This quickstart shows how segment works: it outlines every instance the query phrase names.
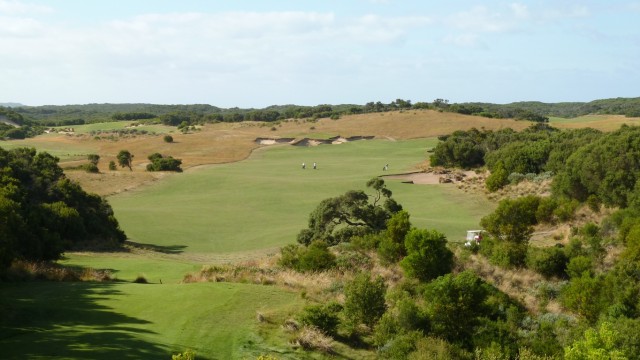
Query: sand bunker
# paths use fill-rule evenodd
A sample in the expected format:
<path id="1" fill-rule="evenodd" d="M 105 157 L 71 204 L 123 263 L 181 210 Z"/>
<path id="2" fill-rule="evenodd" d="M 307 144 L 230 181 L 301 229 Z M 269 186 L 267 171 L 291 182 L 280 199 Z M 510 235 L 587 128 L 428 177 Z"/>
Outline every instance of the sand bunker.
<path id="1" fill-rule="evenodd" d="M 417 172 L 400 174 L 388 175 L 383 176 L 383 178 L 401 180 L 402 182 L 416 184 L 428 184 L 451 183 L 456 183 L 472 178 L 477 177 L 477 174 L 473 171 L 461 171 L 453 173 L 443 173 L 431 171 L 425 172 Z"/>
<path id="2" fill-rule="evenodd" d="M 262 138 L 260 137 L 255 139 L 255 142 L 261 145 L 272 145 L 286 143 L 291 143 L 296 139 L 294 138 Z"/>
<path id="3" fill-rule="evenodd" d="M 332 144 L 334 145 L 341 144 L 352 141 L 363 140 L 367 140 L 374 139 L 376 136 L 356 136 L 348 137 L 337 136 L 326 139 L 322 139 L 304 138 L 300 139 L 288 138 L 256 138 L 255 142 L 261 145 L 272 145 L 284 143 L 288 143 L 295 146 L 315 146 L 327 144 Z"/>

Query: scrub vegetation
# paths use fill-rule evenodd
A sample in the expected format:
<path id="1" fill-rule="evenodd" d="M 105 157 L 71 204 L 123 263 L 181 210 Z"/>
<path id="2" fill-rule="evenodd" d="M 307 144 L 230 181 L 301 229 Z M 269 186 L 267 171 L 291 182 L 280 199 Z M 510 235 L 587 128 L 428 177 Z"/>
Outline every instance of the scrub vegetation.
<path id="1" fill-rule="evenodd" d="M 253 111 L 228 110 L 202 105 L 170 107 L 130 104 L 115 111 L 107 104 L 78 109 L 54 107 L 40 121 L 67 127 L 78 121 L 62 114 L 92 114 L 90 119 L 160 124 L 172 142 L 150 133 L 106 139 L 88 133 L 50 134 L 4 142 L 0 152 L 0 292 L 0 343 L 6 358 L 292 359 L 305 358 L 472 359 L 637 359 L 640 353 L 639 266 L 640 203 L 638 127 L 626 125 L 610 128 L 623 116 L 633 116 L 634 99 L 574 104 L 517 103 L 502 107 L 485 104 L 413 103 L 399 99 L 388 104 L 372 103 L 360 106 L 275 107 Z M 293 146 L 274 141 L 281 138 L 331 139 L 355 136 L 370 139 L 315 146 Z M 413 172 L 450 181 L 425 185 L 395 180 Z M 20 108 L 3 116 L 44 116 L 34 108 Z M 483 228 L 482 237 L 464 244 L 465 230 Z M 274 146 L 261 145 L 256 139 L 273 139 Z M 99 196 L 82 189 L 98 189 Z"/>

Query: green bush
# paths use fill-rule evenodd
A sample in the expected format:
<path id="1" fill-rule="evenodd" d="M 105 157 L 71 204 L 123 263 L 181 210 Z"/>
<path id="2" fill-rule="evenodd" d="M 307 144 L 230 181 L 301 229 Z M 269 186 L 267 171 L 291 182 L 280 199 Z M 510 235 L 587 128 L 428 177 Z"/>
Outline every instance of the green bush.
<path id="1" fill-rule="evenodd" d="M 342 310 L 342 306 L 337 303 L 333 302 L 325 305 L 311 305 L 304 308 L 298 318 L 301 323 L 306 325 L 310 325 L 315 327 L 329 335 L 334 336 L 337 334 L 337 328 L 340 322 L 338 314 Z"/>
<path id="2" fill-rule="evenodd" d="M 447 247 L 447 240 L 445 235 L 435 230 L 418 229 L 414 229 L 409 232 L 405 238 L 405 246 L 407 251 L 407 255 L 400 263 L 400 265 L 408 276 L 413 277 L 425 282 L 450 272 L 453 267 L 453 254 Z"/>
<path id="3" fill-rule="evenodd" d="M 580 277 L 572 278 L 570 282 L 562 289 L 560 298 L 563 306 L 581 316 L 590 323 L 595 323 L 606 305 L 605 299 L 607 292 L 605 288 L 605 283 L 603 279 L 599 277 L 593 277 L 586 273 L 582 273 Z"/>
<path id="4" fill-rule="evenodd" d="M 174 140 L 172 136 L 170 135 L 165 135 L 163 138 L 164 141 L 168 143 L 172 143 Z"/>
<path id="5" fill-rule="evenodd" d="M 281 257 L 278 264 L 284 267 L 293 269 L 300 272 L 308 272 L 323 271 L 331 268 L 336 265 L 336 257 L 330 251 L 327 244 L 319 239 L 311 243 L 308 247 L 292 244 L 286 246 L 281 249 Z"/>
<path id="6" fill-rule="evenodd" d="M 86 164 L 82 165 L 82 167 L 86 172 L 91 173 L 99 173 L 99 169 L 96 164 L 92 163 L 88 163 L 90 164 Z"/>
<path id="7" fill-rule="evenodd" d="M 347 321 L 353 325 L 364 324 L 371 328 L 373 327 L 384 313 L 386 309 L 385 299 L 386 289 L 386 285 L 380 276 L 372 280 L 370 273 L 360 273 L 351 281 L 346 284 L 344 292 L 345 297 L 344 310 L 344 314 Z"/>
<path id="8" fill-rule="evenodd" d="M 526 257 L 528 249 L 528 245 L 526 244 L 513 243 L 501 241 L 498 241 L 493 244 L 489 258 L 490 262 L 495 265 L 507 269 L 521 267 L 526 264 Z"/>
<path id="9" fill-rule="evenodd" d="M 553 223 L 553 218 L 554 212 L 558 205 L 556 200 L 551 197 L 544 197 L 540 199 L 538 206 L 536 210 L 535 215 L 537 222 L 542 223 Z"/>
<path id="10" fill-rule="evenodd" d="M 147 158 L 152 162 L 149 164 L 147 164 L 146 171 L 171 171 L 182 172 L 181 166 L 182 162 L 180 159 L 175 159 L 170 156 L 164 156 L 158 153 L 154 153 Z"/>
<path id="11" fill-rule="evenodd" d="M 563 249 L 557 247 L 539 248 L 530 248 L 528 250 L 526 262 L 528 267 L 547 278 L 553 277 L 557 277 L 561 278 L 566 276 L 566 271 L 568 259 Z"/>
<path id="12" fill-rule="evenodd" d="M 306 250 L 300 253 L 297 271 L 308 272 L 323 271 L 331 268 L 336 265 L 336 258 L 330 251 L 327 244 L 322 241 L 316 240 L 311 243 Z"/>
<path id="13" fill-rule="evenodd" d="M 570 278 L 578 278 L 582 276 L 586 273 L 589 276 L 594 276 L 594 263 L 592 258 L 587 256 L 580 255 L 572 258 L 568 263 L 566 267 L 566 272 Z"/>
<path id="14" fill-rule="evenodd" d="M 110 161 L 109 164 L 109 169 L 110 171 L 114 171 L 117 170 L 116 164 L 115 161 Z"/>
<path id="15" fill-rule="evenodd" d="M 574 200 L 563 198 L 558 204 L 557 208 L 554 210 L 553 214 L 562 222 L 566 222 L 573 219 L 575 214 L 576 210 L 580 204 L 578 200 L 572 199 Z"/>
<path id="16" fill-rule="evenodd" d="M 487 178 L 485 182 L 487 188 L 490 192 L 494 192 L 500 189 L 509 183 L 509 174 L 505 168 L 499 163 L 492 172 Z"/>

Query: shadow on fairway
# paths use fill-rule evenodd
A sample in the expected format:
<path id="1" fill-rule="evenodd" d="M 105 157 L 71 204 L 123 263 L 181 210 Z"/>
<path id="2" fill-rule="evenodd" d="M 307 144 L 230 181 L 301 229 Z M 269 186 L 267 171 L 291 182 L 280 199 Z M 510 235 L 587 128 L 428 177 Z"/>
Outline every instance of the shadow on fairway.
<path id="1" fill-rule="evenodd" d="M 128 240 L 125 243 L 133 247 L 141 249 L 153 251 L 168 254 L 179 254 L 183 252 L 187 247 L 186 245 L 171 245 L 163 246 L 151 244 L 138 243 Z"/>
<path id="2" fill-rule="evenodd" d="M 23 283 L 0 283 L 0 291 L 3 295 L 0 301 L 0 345 L 3 359 L 61 358 L 84 359 L 157 359 L 170 358 L 172 350 L 160 345 L 148 342 L 143 339 L 155 333 L 140 327 L 151 327 L 149 321 L 125 315 L 98 303 L 102 299 L 113 299 L 125 295 L 117 289 L 117 285 L 112 283 L 76 282 L 27 282 Z"/>

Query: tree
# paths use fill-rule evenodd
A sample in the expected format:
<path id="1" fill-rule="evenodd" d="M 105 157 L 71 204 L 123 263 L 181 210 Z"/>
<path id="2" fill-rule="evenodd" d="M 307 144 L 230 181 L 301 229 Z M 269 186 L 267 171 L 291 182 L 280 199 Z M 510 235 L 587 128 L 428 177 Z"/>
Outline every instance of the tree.
<path id="1" fill-rule="evenodd" d="M 450 272 L 453 266 L 453 253 L 446 247 L 447 241 L 445 235 L 435 230 L 418 229 L 414 229 L 409 232 L 405 238 L 405 245 L 407 252 L 407 256 L 399 263 L 407 275 L 418 279 L 425 282 Z"/>
<path id="2" fill-rule="evenodd" d="M 118 164 L 122 167 L 128 167 L 132 172 L 132 160 L 134 156 L 127 150 L 121 150 L 117 155 Z"/>
<path id="3" fill-rule="evenodd" d="M 618 350 L 616 342 L 621 335 L 614 330 L 611 324 L 607 322 L 603 322 L 597 329 L 587 329 L 584 334 L 584 338 L 577 340 L 571 345 L 565 348 L 565 360 L 584 360 L 599 359 L 622 360 L 628 359 L 622 351 Z"/>
<path id="4" fill-rule="evenodd" d="M 58 259 L 62 252 L 84 242 L 94 241 L 108 243 L 122 242 L 127 238 L 120 228 L 109 204 L 100 196 L 86 193 L 79 185 L 66 178 L 58 164 L 59 159 L 44 152 L 36 153 L 35 149 L 19 148 L 8 151 L 0 148 L 0 212 L 0 267 L 6 267 L 9 261 L 16 259 L 42 261 Z"/>
<path id="5" fill-rule="evenodd" d="M 481 225 L 490 233 L 499 239 L 514 243 L 527 243 L 533 231 L 533 225 L 537 224 L 536 213 L 540 200 L 538 197 L 531 195 L 515 199 L 505 199 L 501 201 L 495 211 L 481 219 Z"/>
<path id="6" fill-rule="evenodd" d="M 353 325 L 364 324 L 371 328 L 380 318 L 384 313 L 386 309 L 385 298 L 386 290 L 386 286 L 383 279 L 379 277 L 372 281 L 370 273 L 360 273 L 350 282 L 346 284 L 344 292 L 345 296 L 344 313 L 347 320 Z"/>
<path id="7" fill-rule="evenodd" d="M 471 340 L 476 326 L 480 324 L 479 318 L 488 312 L 485 303 L 488 296 L 488 291 L 481 279 L 471 272 L 465 271 L 457 275 L 448 274 L 438 278 L 427 285 L 424 295 L 426 302 L 431 326 L 432 334 L 453 343 L 458 343 L 471 348 Z"/>
<path id="8" fill-rule="evenodd" d="M 90 154 L 86 156 L 88 157 L 87 158 L 92 164 L 97 165 L 99 161 L 100 157 L 99 155 L 95 154 Z"/>
<path id="9" fill-rule="evenodd" d="M 360 190 L 351 190 L 339 196 L 323 200 L 309 216 L 308 228 L 301 230 L 296 241 L 307 246 L 314 240 L 322 240 L 331 246 L 343 240 L 348 240 L 348 236 L 380 232 L 386 228 L 386 221 L 395 213 L 403 209 L 392 197 L 392 192 L 385 187 L 384 180 L 376 178 L 367 181 L 367 187 L 376 191 L 371 196 Z"/>
<path id="10" fill-rule="evenodd" d="M 180 166 L 182 162 L 180 159 L 175 159 L 170 156 L 164 156 L 158 153 L 154 153 L 147 158 L 152 162 L 146 166 L 147 171 L 170 171 L 183 172 Z"/>
<path id="11" fill-rule="evenodd" d="M 396 213 L 387 221 L 386 230 L 378 247 L 378 254 L 385 262 L 393 263 L 399 260 L 406 255 L 405 241 L 405 237 L 411 229 L 411 224 L 409 220 L 409 213 L 403 210 Z"/>

